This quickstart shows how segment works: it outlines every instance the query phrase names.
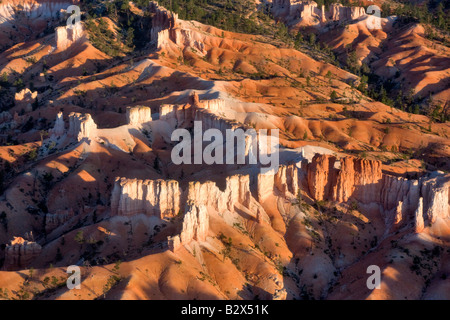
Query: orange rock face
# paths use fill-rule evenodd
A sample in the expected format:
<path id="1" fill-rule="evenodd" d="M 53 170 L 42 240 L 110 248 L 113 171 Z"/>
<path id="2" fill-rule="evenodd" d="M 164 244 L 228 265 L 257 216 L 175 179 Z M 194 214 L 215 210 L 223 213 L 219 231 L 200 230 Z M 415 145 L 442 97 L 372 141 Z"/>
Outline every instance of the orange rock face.
<path id="1" fill-rule="evenodd" d="M 334 181 L 335 173 L 334 166 L 336 159 L 335 157 L 326 155 L 316 154 L 313 159 L 312 163 L 308 165 L 308 184 L 309 190 L 313 198 L 318 201 L 327 200 L 329 199 L 332 188 Z"/>

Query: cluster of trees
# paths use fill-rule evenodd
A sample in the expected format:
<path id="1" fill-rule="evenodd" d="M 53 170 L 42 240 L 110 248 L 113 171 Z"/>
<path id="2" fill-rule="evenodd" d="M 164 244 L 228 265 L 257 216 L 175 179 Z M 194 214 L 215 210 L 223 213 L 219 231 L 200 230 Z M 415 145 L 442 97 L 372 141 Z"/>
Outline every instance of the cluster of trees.
<path id="1" fill-rule="evenodd" d="M 330 5 L 334 3 L 340 3 L 344 6 L 350 7 L 351 6 L 356 6 L 363 7 L 364 5 L 362 1 L 357 1 L 359 2 L 348 0 L 343 0 L 339 1 L 335 0 L 315 0 L 316 4 L 317 3 L 319 8 L 323 5 L 325 5 L 326 10 L 328 10 Z"/>
<path id="2" fill-rule="evenodd" d="M 268 18 L 265 14 L 267 10 L 263 10 L 257 14 L 247 17 L 246 14 L 252 11 L 250 7 L 255 5 L 244 0 L 225 0 L 221 1 L 193 0 L 159 0 L 158 3 L 163 6 L 179 15 L 180 19 L 187 20 L 194 20 L 230 31 L 252 34 L 262 34 L 265 30 L 263 25 L 259 20 Z M 146 0 L 141 0 L 136 2 L 141 5 L 145 5 L 149 2 Z"/>
<path id="3" fill-rule="evenodd" d="M 372 73 L 368 65 L 364 63 L 360 65 L 355 51 L 348 50 L 346 63 L 345 64 L 345 69 L 361 77 L 357 89 L 369 97 L 392 107 L 414 114 L 423 114 L 429 116 L 433 121 L 444 122 L 450 120 L 450 107 L 446 108 L 440 105 L 436 105 L 430 97 L 415 97 L 414 90 L 403 90 L 396 81 L 392 79 L 384 80 Z"/>
<path id="4" fill-rule="evenodd" d="M 87 29 L 91 36 L 91 41 L 95 47 L 113 57 L 130 52 L 135 49 L 142 49 L 149 41 L 150 35 L 149 31 L 150 27 L 150 20 L 136 15 L 131 11 L 131 7 L 129 2 L 124 0 L 115 0 L 107 2 L 96 0 L 88 0 L 83 3 L 83 10 L 87 13 L 85 17 Z M 104 19 L 96 19 L 102 17 L 108 17 L 117 24 L 118 32 L 114 33 Z M 149 1 L 145 1 L 148 5 Z"/>
<path id="5" fill-rule="evenodd" d="M 389 80 L 384 81 L 377 76 L 371 73 L 369 68 L 364 65 L 355 73 L 361 75 L 361 82 L 358 87 L 358 90 L 373 99 L 382 102 L 382 103 L 413 114 L 423 114 L 429 116 L 433 122 L 443 122 L 450 121 L 450 105 L 443 106 L 439 104 L 434 103 L 431 97 L 421 98 L 423 97 L 415 97 L 414 89 L 406 90 L 402 90 L 395 81 Z"/>
<path id="6" fill-rule="evenodd" d="M 122 53 L 130 50 L 130 47 L 124 47 L 125 42 L 127 45 L 129 41 L 124 41 L 121 32 L 116 36 L 113 31 L 111 31 L 107 23 L 104 19 L 99 19 L 94 21 L 93 19 L 86 20 L 86 27 L 90 35 L 90 39 L 92 44 L 98 49 L 103 52 L 113 57 L 119 56 Z"/>
<path id="7" fill-rule="evenodd" d="M 416 21 L 423 23 L 430 24 L 439 29 L 448 32 L 450 31 L 450 16 L 448 12 L 450 8 L 450 1 L 448 0 L 441 1 L 437 0 L 428 0 L 421 5 L 413 4 L 405 1 L 394 9 L 386 2 L 381 7 L 383 16 L 397 15 L 403 22 L 409 22 Z"/>

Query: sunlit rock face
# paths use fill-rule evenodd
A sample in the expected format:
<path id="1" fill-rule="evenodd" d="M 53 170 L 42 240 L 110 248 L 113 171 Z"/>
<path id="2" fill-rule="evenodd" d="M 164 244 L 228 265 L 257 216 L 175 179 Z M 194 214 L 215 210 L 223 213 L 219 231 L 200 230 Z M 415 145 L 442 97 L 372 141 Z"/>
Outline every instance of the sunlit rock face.
<path id="1" fill-rule="evenodd" d="M 79 1 L 69 1 L 53 0 L 47 1 L 25 0 L 5 0 L 0 3 L 0 23 L 4 23 L 12 25 L 21 19 L 26 19 L 35 23 L 39 21 L 58 20 L 64 18 L 64 13 L 70 5 L 79 3 Z"/>
<path id="2" fill-rule="evenodd" d="M 117 179 L 112 193 L 111 204 L 111 210 L 113 215 L 121 215 L 128 216 L 138 214 L 154 215 L 163 218 L 177 215 L 180 210 L 180 199 L 181 193 L 179 187 L 178 182 L 174 181 L 156 180 L 158 181 L 131 179 Z"/>
<path id="3" fill-rule="evenodd" d="M 74 43 L 79 43 L 87 39 L 87 36 L 82 24 L 80 23 L 76 23 L 69 27 L 65 26 L 59 27 L 55 29 L 55 35 L 56 45 L 57 49 L 62 51 L 67 49 L 71 47 Z"/>
<path id="4" fill-rule="evenodd" d="M 32 104 L 37 100 L 35 99 L 39 96 L 37 91 L 31 91 L 30 89 L 26 88 L 15 94 L 15 100 L 16 106 L 18 106 L 22 108 L 26 111 L 32 111 Z"/>
<path id="5" fill-rule="evenodd" d="M 92 118 L 93 117 L 89 114 L 71 113 L 69 116 L 69 125 L 68 136 L 74 138 L 79 141 L 85 138 L 91 138 L 95 136 L 97 130 L 97 126 Z"/>
<path id="6" fill-rule="evenodd" d="M 129 125 L 139 125 L 152 121 L 151 109 L 147 107 L 128 107 L 126 113 L 127 121 Z"/>

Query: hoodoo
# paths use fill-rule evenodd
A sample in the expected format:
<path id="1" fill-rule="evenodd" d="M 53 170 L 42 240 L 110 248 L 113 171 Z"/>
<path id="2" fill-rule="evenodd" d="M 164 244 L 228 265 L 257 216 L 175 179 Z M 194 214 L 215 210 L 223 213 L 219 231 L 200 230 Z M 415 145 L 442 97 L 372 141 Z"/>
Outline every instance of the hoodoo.
<path id="1" fill-rule="evenodd" d="M 26 240 L 20 237 L 16 237 L 6 246 L 5 253 L 5 257 L 4 270 L 19 270 L 23 269 L 28 268 L 35 258 L 41 253 L 42 249 L 40 245 L 34 242 Z"/>
<path id="2" fill-rule="evenodd" d="M 205 300 L 450 299 L 450 125 L 450 49 L 445 20 L 450 11 L 437 0 L 416 10 L 406 1 L 363 2 L 295 0 L 248 1 L 153 1 L 1 0 L 0 13 L 0 300 L 46 299 Z M 68 290 L 67 279 L 76 280 L 79 268 L 81 289 Z M 369 280 L 376 278 L 381 285 L 373 290 Z"/>

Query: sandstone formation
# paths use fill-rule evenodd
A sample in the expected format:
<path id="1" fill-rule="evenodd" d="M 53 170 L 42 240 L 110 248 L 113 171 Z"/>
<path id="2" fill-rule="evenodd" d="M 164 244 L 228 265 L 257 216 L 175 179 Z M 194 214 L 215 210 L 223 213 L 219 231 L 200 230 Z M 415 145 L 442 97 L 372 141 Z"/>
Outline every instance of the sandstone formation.
<path id="1" fill-rule="evenodd" d="M 155 43 L 158 49 L 162 49 L 168 46 L 169 42 L 171 42 L 181 47 L 190 47 L 198 51 L 202 54 L 207 54 L 203 43 L 201 34 L 183 26 L 184 21 L 178 19 L 178 14 L 172 12 L 164 8 L 159 6 L 156 2 L 152 1 L 149 6 L 149 10 L 153 15 L 152 22 L 151 39 L 153 43 Z"/>
<path id="2" fill-rule="evenodd" d="M 268 197 L 272 195 L 276 195 L 290 199 L 297 197 L 300 189 L 300 179 L 299 174 L 301 173 L 299 166 L 302 164 L 298 163 L 300 164 L 283 165 L 280 166 L 278 171 L 275 175 L 269 174 L 258 174 L 257 179 L 257 198 L 259 202 L 264 201 Z"/>
<path id="3" fill-rule="evenodd" d="M 207 234 L 209 230 L 209 216 L 206 207 L 202 205 L 187 204 L 186 212 L 183 219 L 182 229 L 180 234 L 169 238 L 168 240 L 169 248 L 173 253 L 183 244 L 187 244 L 194 240 L 199 241 L 205 241 Z"/>
<path id="4" fill-rule="evenodd" d="M 308 184 L 311 195 L 315 200 L 320 201 L 328 198 L 332 185 L 335 173 L 334 168 L 335 157 L 330 156 L 326 155 L 316 154 L 313 159 L 312 163 L 308 167 Z"/>
<path id="5" fill-rule="evenodd" d="M 156 216 L 162 219 L 175 216 L 182 212 L 184 213 L 182 230 L 180 234 L 169 238 L 169 247 L 172 251 L 183 245 L 187 244 L 193 240 L 203 241 L 208 231 L 208 215 L 207 210 L 211 209 L 217 212 L 235 211 L 235 206 L 248 209 L 255 213 L 254 218 L 259 224 L 267 220 L 265 211 L 252 196 L 250 190 L 250 176 L 236 175 L 226 178 L 226 185 L 223 191 L 213 182 L 191 182 L 186 189 L 180 188 L 177 181 L 151 180 L 144 181 L 135 179 L 117 179 L 113 191 L 111 201 L 111 215 L 129 216 L 143 214 L 150 216 Z"/>
<path id="6" fill-rule="evenodd" d="M 204 100 L 200 102 L 199 103 L 199 107 L 207 110 L 214 113 L 224 112 L 225 110 L 225 100 L 223 99 L 212 99 L 210 100 Z"/>
<path id="7" fill-rule="evenodd" d="M 139 125 L 152 121 L 151 109 L 147 107 L 128 107 L 126 111 L 126 113 L 127 121 L 129 125 Z"/>
<path id="8" fill-rule="evenodd" d="M 49 130 L 50 137 L 57 138 L 58 138 L 64 135 L 65 131 L 65 125 L 62 112 L 59 112 L 55 121 L 55 124 L 53 128 Z"/>
<path id="9" fill-rule="evenodd" d="M 90 114 L 84 114 L 76 113 L 72 112 L 69 116 L 69 124 L 68 137 L 75 138 L 78 142 L 86 138 L 90 138 L 94 137 L 97 131 L 97 126 L 92 118 Z"/>
<path id="10" fill-rule="evenodd" d="M 276 175 L 262 174 L 257 175 L 256 195 L 260 202 L 273 195 L 293 199 L 297 196 L 303 179 L 305 178 L 312 198 L 318 201 L 326 200 L 340 202 L 354 201 L 364 204 L 376 203 L 381 205 L 388 226 L 413 223 L 417 231 L 423 229 L 424 221 L 428 225 L 434 223 L 437 218 L 448 218 L 450 213 L 449 198 L 450 182 L 448 177 L 425 178 L 418 181 L 397 178 L 381 173 L 381 162 L 347 157 L 340 160 L 340 169 L 336 168 L 336 157 L 328 155 L 316 154 L 311 162 L 305 168 L 299 164 L 281 165 Z M 181 189 L 177 181 L 124 179 L 116 179 L 111 201 L 111 214 L 128 216 L 142 214 L 163 218 L 172 217 L 183 211 L 184 204 L 188 202 L 183 229 L 187 232 L 178 238 L 170 238 L 170 246 L 175 248 L 196 238 L 195 233 L 203 234 L 205 224 L 197 221 L 204 216 L 203 208 L 211 208 L 219 212 L 226 210 L 233 211 L 237 204 L 255 211 L 258 223 L 263 220 L 259 214 L 265 211 L 256 202 L 250 191 L 250 176 L 236 175 L 227 178 L 224 192 L 213 182 L 191 182 L 186 190 Z"/>
<path id="11" fill-rule="evenodd" d="M 16 106 L 22 107 L 23 108 L 28 112 L 32 110 L 32 106 L 31 108 L 32 103 L 34 103 L 37 97 L 38 93 L 37 91 L 32 92 L 30 89 L 26 88 L 15 94 L 15 98 Z"/>
<path id="12" fill-rule="evenodd" d="M 14 237 L 10 244 L 7 245 L 5 249 L 5 257 L 4 270 L 18 270 L 28 268 L 34 259 L 40 254 L 42 249 L 40 245 L 34 242 L 28 241 L 20 237 Z"/>
<path id="13" fill-rule="evenodd" d="M 79 142 L 85 139 L 91 139 L 96 137 L 97 131 L 97 126 L 90 114 L 82 114 L 73 112 L 69 114 L 68 121 L 69 119 L 69 125 L 67 130 L 65 124 L 63 117 L 63 112 L 58 112 L 53 128 L 49 130 L 49 139 L 54 142 L 61 143 L 67 142 L 65 143 Z"/>
<path id="14" fill-rule="evenodd" d="M 191 182 L 186 190 L 182 190 L 177 181 L 154 180 L 144 180 L 117 178 L 114 187 L 111 200 L 111 209 L 112 215 L 123 215 L 127 216 L 139 214 L 143 214 L 157 216 L 161 218 L 172 217 L 178 214 L 182 208 L 181 204 L 187 201 L 192 201 L 197 205 L 210 206 L 219 211 L 226 207 L 231 211 L 236 203 L 240 203 L 247 207 L 250 207 L 250 197 L 249 176 L 236 175 L 226 178 L 226 190 L 222 192 L 214 182 L 199 183 L 201 182 Z"/>
<path id="15" fill-rule="evenodd" d="M 220 29 L 194 21 L 185 21 L 153 2 L 148 9 L 132 2 L 119 12 L 125 12 L 135 32 L 136 48 L 115 46 L 119 39 L 108 49 L 97 44 L 110 42 L 103 37 L 84 41 L 83 29 L 56 29 L 56 49 L 50 20 L 35 26 L 21 17 L 20 8 L 23 3 L 26 18 L 33 4 L 55 3 L 59 0 L 4 0 L 0 5 L 0 17 L 10 14 L 17 30 L 9 32 L 8 21 L 1 24 L 0 43 L 5 49 L 0 56 L 0 74 L 11 83 L 17 79 L 13 70 L 19 70 L 24 83 L 33 83 L 39 95 L 39 109 L 29 111 L 33 99 L 22 102 L 31 91 L 20 93 L 14 106 L 14 86 L 1 86 L 0 138 L 5 142 L 0 150 L 4 170 L 0 209 L 0 241 L 7 254 L 5 268 L 17 271 L 0 273 L 0 288 L 8 288 L 13 300 L 31 266 L 39 270 L 30 282 L 45 284 L 67 266 L 78 265 L 92 276 L 84 277 L 81 290 L 31 285 L 29 293 L 31 299 L 260 299 L 395 298 L 446 297 L 449 269 L 449 175 L 431 170 L 446 170 L 449 157 L 449 126 L 424 115 L 411 114 L 375 101 L 348 83 L 357 83 L 358 76 L 325 62 L 324 55 L 315 50 L 296 50 L 269 35 L 248 35 Z M 356 52 L 357 58 L 365 57 L 382 78 L 411 75 L 411 86 L 429 93 L 437 89 L 446 102 L 445 60 L 424 50 L 420 28 L 397 30 L 385 28 L 388 19 L 382 19 L 383 30 L 370 30 L 363 8 L 331 5 L 328 10 L 312 1 L 273 0 L 276 20 L 286 22 L 293 33 L 305 26 L 319 27 L 318 42 L 328 37 L 338 59 L 345 61 L 347 52 Z M 231 130 L 280 129 L 280 166 L 275 174 L 260 174 L 258 165 L 247 165 L 252 154 L 247 143 L 245 164 L 225 165 L 176 165 L 170 155 L 176 142 L 170 140 L 171 131 L 181 127 L 193 134 L 194 121 L 201 121 L 203 134 L 208 128 L 226 135 Z M 382 271 L 382 290 L 367 291 L 367 265 L 378 264 Z M 112 28 L 127 21 L 109 10 L 103 14 Z M 121 275 L 121 283 L 110 287 L 111 274 Z M 246 11 L 241 15 L 250 21 L 260 14 Z M 15 2 L 14 12 L 3 14 L 3 7 Z M 49 130 L 50 138 L 41 142 L 43 130 Z M 145 35 L 136 26 L 146 26 L 152 22 Z M 437 41 L 431 41 L 437 51 L 445 51 Z M 8 245 L 11 235 L 25 235 Z M 344 154 L 364 154 L 365 160 Z M 268 20 L 261 21 L 263 29 L 272 25 Z M 339 98 L 329 102 L 333 89 Z M 348 112 L 347 98 L 355 100 Z M 25 232 L 31 230 L 36 234 L 36 240 Z M 369 60 L 382 60 L 378 67 Z M 384 163 L 367 159 L 386 159 Z M 425 76 L 429 80 L 416 85 Z M 15 120 L 18 126 L 8 127 Z"/>
<path id="16" fill-rule="evenodd" d="M 366 13 L 365 9 L 362 7 L 346 7 L 341 4 L 337 4 L 336 3 L 330 5 L 330 9 L 326 17 L 328 20 L 335 21 L 348 21 L 355 20 L 365 15 Z"/>
<path id="17" fill-rule="evenodd" d="M 139 214 L 144 214 L 161 218 L 176 216 L 180 210 L 180 198 L 181 194 L 177 180 L 173 181 L 157 180 L 158 181 L 132 179 L 132 180 L 118 178 L 115 182 L 111 200 L 111 209 L 112 215 L 120 215 L 127 216 Z"/>
<path id="18" fill-rule="evenodd" d="M 171 39 L 173 40 L 173 35 L 171 38 L 170 32 L 177 26 L 178 20 L 178 15 L 164 8 L 159 6 L 156 2 L 152 1 L 149 5 L 148 9 L 153 15 L 152 19 L 151 40 L 157 43 L 158 49 L 162 44 L 164 40 Z"/>
<path id="19" fill-rule="evenodd" d="M 81 23 L 76 23 L 70 28 L 66 26 L 59 27 L 55 29 L 55 35 L 56 45 L 57 49 L 62 51 L 67 49 L 75 43 L 86 40 L 86 34 L 83 27 Z"/>
<path id="20" fill-rule="evenodd" d="M 388 224 L 413 221 L 419 229 L 423 229 L 423 220 L 428 225 L 433 224 L 437 218 L 448 218 L 450 214 L 450 177 L 441 175 L 434 177 L 425 177 L 418 180 L 411 180 L 393 177 L 382 173 L 381 162 L 347 157 L 340 160 L 341 165 L 339 169 L 334 168 L 336 157 L 317 154 L 308 166 L 307 173 L 309 190 L 312 197 L 317 201 L 326 200 L 340 202 L 345 202 L 352 200 L 365 204 L 376 203 L 381 205 L 386 216 L 386 220 Z"/>

